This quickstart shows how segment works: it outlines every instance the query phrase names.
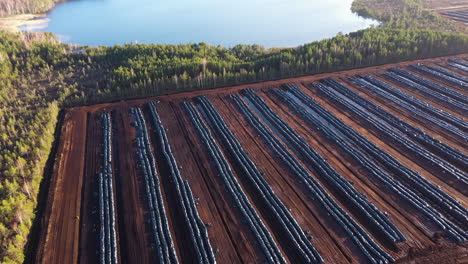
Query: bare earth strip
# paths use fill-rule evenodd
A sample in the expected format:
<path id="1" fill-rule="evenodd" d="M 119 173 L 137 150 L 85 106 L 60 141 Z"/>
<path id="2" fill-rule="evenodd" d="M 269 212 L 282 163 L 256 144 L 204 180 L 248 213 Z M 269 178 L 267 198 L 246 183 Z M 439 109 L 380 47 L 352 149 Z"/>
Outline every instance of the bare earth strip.
<path id="1" fill-rule="evenodd" d="M 52 178 L 53 186 L 50 191 L 54 193 L 54 198 L 51 202 L 51 214 L 45 236 L 40 244 L 44 247 L 37 256 L 37 263 L 77 263 L 78 256 L 80 212 L 82 199 L 81 194 L 81 190 L 83 179 L 85 149 L 86 127 L 86 112 L 79 109 L 75 109 L 66 113 L 62 135 L 61 143 L 58 150 L 54 172 Z"/>

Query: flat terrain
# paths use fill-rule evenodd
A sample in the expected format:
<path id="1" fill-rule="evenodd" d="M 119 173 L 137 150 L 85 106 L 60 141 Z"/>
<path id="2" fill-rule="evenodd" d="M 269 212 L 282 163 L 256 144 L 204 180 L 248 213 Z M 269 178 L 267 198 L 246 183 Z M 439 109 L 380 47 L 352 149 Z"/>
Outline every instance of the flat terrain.
<path id="1" fill-rule="evenodd" d="M 467 136 L 466 118 L 468 111 L 459 108 L 442 97 L 434 96 L 384 76 L 390 67 L 397 67 L 448 89 L 451 98 L 464 98 L 468 96 L 466 79 L 458 84 L 408 67 L 414 64 L 442 67 L 462 79 L 468 77 L 461 64 L 457 69 L 448 65 L 450 57 L 468 65 L 468 54 L 458 56 L 430 59 L 263 83 L 76 108 L 66 109 L 45 213 L 36 258 L 36 263 L 99 263 L 99 221 L 98 174 L 101 170 L 103 135 L 101 113 L 111 113 L 112 129 L 112 163 L 117 242 L 117 260 L 121 263 L 157 263 L 158 252 L 150 222 L 150 211 L 142 169 L 138 161 L 137 133 L 134 116 L 130 112 L 130 108 L 141 108 L 154 155 L 169 227 L 177 257 L 181 263 L 196 263 L 193 245 L 181 215 L 180 206 L 168 168 L 162 165 L 164 157 L 147 103 L 155 102 L 181 176 L 189 185 L 196 202 L 196 209 L 207 230 L 217 263 L 265 263 L 267 258 L 262 247 L 221 177 L 219 170 L 182 103 L 191 102 L 196 105 L 199 113 L 232 170 L 243 191 L 288 263 L 301 263 L 294 249 L 256 190 L 225 144 L 202 108 L 198 96 L 203 95 L 210 101 L 279 200 L 283 203 L 326 263 L 367 263 L 368 259 L 360 248 L 319 202 L 311 195 L 298 176 L 280 157 L 277 151 L 263 139 L 236 105 L 230 95 L 241 95 L 246 103 L 244 89 L 250 88 L 340 175 L 390 220 L 407 239 L 402 242 L 391 242 L 385 238 L 339 193 L 335 187 L 318 174 L 313 164 L 298 153 L 256 108 L 249 104 L 251 110 L 316 181 L 320 183 L 336 204 L 349 214 L 376 243 L 398 263 L 468 263 L 468 245 L 466 241 L 458 243 L 438 225 L 415 207 L 392 191 L 336 142 L 296 112 L 275 94 L 274 90 L 288 91 L 283 84 L 293 84 L 305 94 L 383 151 L 391 156 L 404 167 L 417 173 L 448 196 L 459 201 L 464 217 L 458 218 L 441 209 L 439 204 L 428 202 L 466 235 L 468 228 L 466 209 L 468 205 L 466 176 L 468 167 L 416 140 L 401 130 L 394 131 L 462 175 L 459 179 L 437 164 L 415 154 L 406 146 L 399 143 L 313 85 L 326 78 L 333 78 L 355 93 L 411 126 L 457 151 L 466 159 L 468 152 L 467 138 L 455 133 L 405 109 L 393 101 L 351 81 L 351 77 L 370 75 L 425 103 L 462 122 L 452 124 Z M 370 162 L 396 179 L 400 179 L 399 173 L 384 166 L 350 141 L 350 145 L 358 150 Z M 408 184 L 408 191 L 416 190 L 417 186 Z M 444 119 L 434 114 L 428 114 L 431 118 Z"/>
<path id="2" fill-rule="evenodd" d="M 461 26 L 467 26 L 468 24 L 468 14 L 467 16 L 468 9 L 468 5 L 463 5 L 465 6 L 460 6 L 448 8 L 435 9 L 434 11 L 438 13 L 440 15 L 446 18 L 451 20 L 457 24 Z"/>
<path id="3" fill-rule="evenodd" d="M 426 8 L 434 10 L 447 9 L 457 8 L 464 7 L 468 7 L 468 1 L 464 0 L 425 0 L 423 4 Z"/>

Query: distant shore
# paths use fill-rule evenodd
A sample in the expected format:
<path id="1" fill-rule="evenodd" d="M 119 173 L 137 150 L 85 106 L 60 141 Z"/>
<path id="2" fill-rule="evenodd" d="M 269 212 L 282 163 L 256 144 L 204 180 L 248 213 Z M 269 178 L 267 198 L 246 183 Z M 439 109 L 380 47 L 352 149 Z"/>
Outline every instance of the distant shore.
<path id="1" fill-rule="evenodd" d="M 24 26 L 34 26 L 44 24 L 50 21 L 48 17 L 47 19 L 45 14 L 21 14 L 19 15 L 15 15 L 7 17 L 0 18 L 0 30 L 5 31 L 13 32 L 17 32 L 21 31 L 21 27 Z"/>

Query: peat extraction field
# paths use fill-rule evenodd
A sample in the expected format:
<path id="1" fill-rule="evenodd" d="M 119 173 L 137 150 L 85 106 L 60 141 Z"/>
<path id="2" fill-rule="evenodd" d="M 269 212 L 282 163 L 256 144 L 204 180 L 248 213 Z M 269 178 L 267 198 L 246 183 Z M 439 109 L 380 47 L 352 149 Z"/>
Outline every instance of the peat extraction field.
<path id="1" fill-rule="evenodd" d="M 69 109 L 64 113 L 47 203 L 40 230 L 36 263 L 325 263 L 467 263 L 468 152 L 468 54 L 284 80 Z"/>
<path id="2" fill-rule="evenodd" d="M 452 20 L 461 25 L 467 26 L 468 24 L 468 8 L 464 7 L 462 8 L 458 8 L 446 10 L 438 10 L 438 13 L 446 17 L 451 20 Z"/>

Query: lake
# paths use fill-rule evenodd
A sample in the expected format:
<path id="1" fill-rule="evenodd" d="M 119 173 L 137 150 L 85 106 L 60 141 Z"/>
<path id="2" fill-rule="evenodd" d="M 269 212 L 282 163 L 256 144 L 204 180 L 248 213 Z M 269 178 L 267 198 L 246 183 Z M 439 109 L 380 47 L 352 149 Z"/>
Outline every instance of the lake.
<path id="1" fill-rule="evenodd" d="M 144 43 L 182 44 L 204 42 L 215 45 L 232 46 L 239 44 L 258 44 L 268 47 L 291 47 L 334 36 L 339 32 L 347 33 L 378 24 L 374 21 L 362 18 L 352 13 L 350 9 L 353 0 L 240 0 L 233 1 L 215 0 L 181 0 L 177 1 L 171 0 L 73 0 L 58 5 L 47 14 L 48 23 L 38 26 L 22 29 L 33 31 L 48 31 L 57 34 L 63 42 L 84 45 L 109 45 L 135 42 Z"/>

